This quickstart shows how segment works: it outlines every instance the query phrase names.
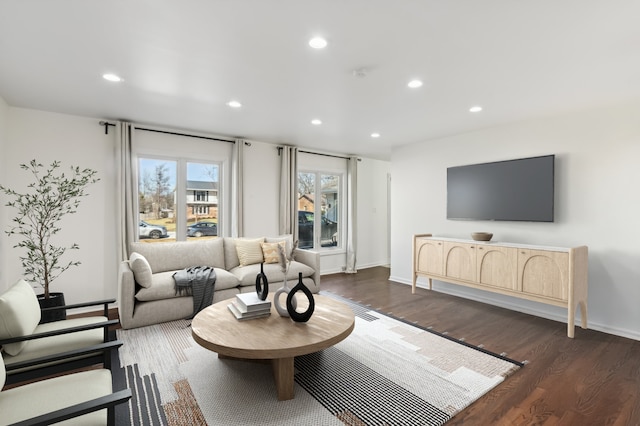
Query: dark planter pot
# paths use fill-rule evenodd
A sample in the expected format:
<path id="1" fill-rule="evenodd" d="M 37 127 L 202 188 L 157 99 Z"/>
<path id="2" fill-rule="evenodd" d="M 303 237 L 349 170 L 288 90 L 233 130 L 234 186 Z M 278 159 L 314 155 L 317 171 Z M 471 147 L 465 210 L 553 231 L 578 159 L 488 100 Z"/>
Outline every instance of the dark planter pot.
<path id="1" fill-rule="evenodd" d="M 45 299 L 43 295 L 38 295 L 38 300 L 41 309 L 46 308 L 57 307 L 65 305 L 64 294 L 60 293 L 52 292 L 49 299 Z M 56 310 L 46 311 L 42 311 L 41 317 L 40 324 L 62 320 L 66 319 L 66 309 L 58 309 Z"/>

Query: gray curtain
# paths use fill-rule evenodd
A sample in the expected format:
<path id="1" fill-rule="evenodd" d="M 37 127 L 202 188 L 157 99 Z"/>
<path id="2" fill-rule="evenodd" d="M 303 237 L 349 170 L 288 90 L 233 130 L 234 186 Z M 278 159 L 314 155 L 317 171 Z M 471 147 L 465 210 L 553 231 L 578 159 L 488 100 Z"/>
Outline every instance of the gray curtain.
<path id="1" fill-rule="evenodd" d="M 129 256 L 128 250 L 130 242 L 134 241 L 137 235 L 135 228 L 137 219 L 136 210 L 136 180 L 135 171 L 136 169 L 132 152 L 134 128 L 132 124 L 125 122 L 118 122 L 116 125 L 116 135 L 117 141 L 116 146 L 117 166 L 117 209 L 118 219 L 117 224 L 118 240 L 118 256 L 119 260 L 127 260 Z"/>
<path id="2" fill-rule="evenodd" d="M 280 153 L 281 160 L 280 175 L 279 222 L 279 232 L 281 235 L 286 234 L 293 234 L 296 241 L 298 233 L 297 208 L 298 210 L 297 188 L 297 162 L 298 148 L 290 146 L 283 146 L 278 148 Z"/>
<path id="3" fill-rule="evenodd" d="M 347 231 L 346 248 L 346 273 L 356 273 L 356 253 L 357 249 L 356 245 L 357 235 L 357 185 L 357 169 L 358 157 L 349 157 L 347 164 L 347 180 L 346 184 L 347 192 L 347 222 L 346 227 Z"/>
<path id="4" fill-rule="evenodd" d="M 232 202 L 231 211 L 231 237 L 240 237 L 244 236 L 243 223 L 243 173 L 244 151 L 245 142 L 242 138 L 235 141 L 232 157 L 232 193 L 231 198 Z"/>

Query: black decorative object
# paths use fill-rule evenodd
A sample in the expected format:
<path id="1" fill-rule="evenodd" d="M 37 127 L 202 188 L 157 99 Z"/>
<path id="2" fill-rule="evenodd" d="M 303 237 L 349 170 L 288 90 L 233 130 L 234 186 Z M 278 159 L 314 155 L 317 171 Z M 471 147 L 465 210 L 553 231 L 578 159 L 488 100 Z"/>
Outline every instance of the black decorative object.
<path id="1" fill-rule="evenodd" d="M 262 300 L 266 300 L 268 293 L 268 281 L 266 275 L 264 274 L 263 267 L 264 263 L 261 263 L 260 272 L 256 277 L 256 290 L 258 297 Z"/>
<path id="2" fill-rule="evenodd" d="M 310 290 L 303 284 L 302 277 L 302 273 L 299 273 L 299 280 L 297 285 L 293 287 L 287 296 L 287 310 L 291 319 L 297 322 L 307 322 L 313 314 L 315 307 L 315 302 L 312 294 Z M 294 296 L 297 291 L 301 291 L 305 294 L 309 301 L 309 305 L 306 311 L 300 313 L 296 311 L 296 307 L 294 305 Z"/>

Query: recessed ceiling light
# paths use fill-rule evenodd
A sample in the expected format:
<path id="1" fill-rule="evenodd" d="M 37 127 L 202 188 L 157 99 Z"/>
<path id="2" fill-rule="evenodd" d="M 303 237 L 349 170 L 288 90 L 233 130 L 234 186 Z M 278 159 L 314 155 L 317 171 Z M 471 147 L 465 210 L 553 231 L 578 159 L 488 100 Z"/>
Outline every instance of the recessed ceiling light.
<path id="1" fill-rule="evenodd" d="M 372 133 L 371 136 L 373 138 L 379 138 L 380 136 L 380 134 L 378 133 Z"/>
<path id="2" fill-rule="evenodd" d="M 227 105 L 233 108 L 239 108 L 243 105 L 240 102 L 233 100 L 229 102 L 228 101 Z"/>
<path id="3" fill-rule="evenodd" d="M 474 113 L 482 111 L 483 108 L 480 106 L 474 106 L 470 108 L 469 111 Z"/>
<path id="4" fill-rule="evenodd" d="M 322 123 L 322 121 L 318 119 L 314 119 L 310 122 L 314 125 L 321 125 Z"/>
<path id="5" fill-rule="evenodd" d="M 106 73 L 108 74 L 103 74 L 102 78 L 103 77 L 106 80 L 113 82 L 121 82 L 122 80 L 122 78 L 114 74 Z"/>
<path id="6" fill-rule="evenodd" d="M 328 43 L 327 42 L 324 38 L 320 37 L 314 37 L 309 41 L 309 45 L 313 48 L 318 49 L 322 49 L 326 47 Z"/>
<path id="7" fill-rule="evenodd" d="M 423 84 L 423 82 L 419 80 L 413 80 L 408 83 L 408 87 L 413 88 L 418 88 L 422 86 Z"/>

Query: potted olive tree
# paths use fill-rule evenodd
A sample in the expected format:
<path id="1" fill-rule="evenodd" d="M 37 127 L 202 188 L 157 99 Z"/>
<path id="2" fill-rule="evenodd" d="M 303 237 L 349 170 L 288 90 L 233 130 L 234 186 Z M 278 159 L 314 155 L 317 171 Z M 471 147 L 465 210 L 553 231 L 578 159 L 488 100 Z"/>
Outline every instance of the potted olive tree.
<path id="1" fill-rule="evenodd" d="M 67 250 L 75 250 L 79 248 L 75 243 L 69 246 L 54 245 L 54 237 L 61 231 L 60 221 L 66 215 L 75 213 L 88 185 L 97 182 L 96 171 L 72 166 L 67 174 L 60 170 L 60 161 L 54 161 L 46 168 L 34 159 L 28 164 L 20 164 L 21 168 L 31 173 L 33 180 L 27 187 L 26 192 L 21 193 L 0 185 L 0 190 L 12 200 L 5 205 L 17 209 L 17 214 L 12 220 L 12 224 L 6 234 L 18 236 L 22 239 L 13 247 L 25 249 L 26 253 L 20 257 L 25 276 L 25 280 L 40 284 L 44 290 L 43 294 L 38 296 L 41 307 L 64 306 L 64 296 L 60 293 L 50 293 L 50 285 L 58 276 L 71 267 L 79 265 L 79 261 L 63 261 L 62 257 Z M 66 318 L 65 311 L 58 312 L 54 311 L 53 317 L 47 318 L 43 317 L 43 322 Z"/>

